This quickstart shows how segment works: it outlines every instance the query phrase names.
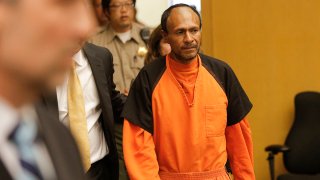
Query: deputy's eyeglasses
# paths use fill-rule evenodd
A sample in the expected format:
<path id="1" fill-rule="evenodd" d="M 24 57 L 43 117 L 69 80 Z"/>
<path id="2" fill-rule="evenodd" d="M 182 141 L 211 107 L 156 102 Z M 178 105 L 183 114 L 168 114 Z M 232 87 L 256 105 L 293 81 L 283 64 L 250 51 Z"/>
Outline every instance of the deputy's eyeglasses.
<path id="1" fill-rule="evenodd" d="M 134 7 L 134 3 L 132 2 L 128 3 L 126 3 L 118 4 L 110 5 L 110 7 L 109 5 L 110 9 L 119 9 L 123 8 L 123 7 L 127 9 L 132 8 Z"/>

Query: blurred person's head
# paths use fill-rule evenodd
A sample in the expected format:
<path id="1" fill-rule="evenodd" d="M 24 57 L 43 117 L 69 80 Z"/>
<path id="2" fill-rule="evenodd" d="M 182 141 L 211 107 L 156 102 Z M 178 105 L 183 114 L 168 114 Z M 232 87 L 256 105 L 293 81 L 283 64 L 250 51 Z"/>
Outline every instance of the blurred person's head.
<path id="1" fill-rule="evenodd" d="M 93 0 L 93 5 L 95 10 L 96 16 L 97 14 L 97 19 L 100 26 L 102 26 L 108 23 L 109 20 L 108 19 L 106 15 L 103 10 L 102 4 L 102 0 Z"/>
<path id="2" fill-rule="evenodd" d="M 162 29 L 160 25 L 156 28 L 155 28 L 150 36 L 150 38 L 148 42 L 148 51 L 145 60 L 145 64 L 148 64 L 159 57 L 164 56 L 170 53 L 171 52 L 171 48 L 169 44 L 165 42 L 165 41 L 162 36 Z"/>
<path id="3" fill-rule="evenodd" d="M 134 9 L 136 1 L 137 0 L 102 0 L 102 4 L 103 8 L 107 15 L 109 19 L 109 21 L 111 25 L 116 32 L 126 32 L 130 30 L 134 21 L 135 17 L 135 13 Z"/>
<path id="4" fill-rule="evenodd" d="M 164 38 L 166 42 L 170 44 L 171 48 L 171 52 L 170 55 L 176 60 L 178 60 L 184 63 L 187 63 L 196 58 L 200 48 L 201 30 L 201 18 L 199 13 L 194 7 L 184 4 L 178 4 L 170 7 L 166 10 L 164 12 L 161 19 L 161 25 Z"/>
<path id="5" fill-rule="evenodd" d="M 76 53 L 83 43 L 93 32 L 96 24 L 91 4 L 86 0 L 5 0 L 0 2 L 0 96 L 4 96 L 17 106 L 28 101 L 32 101 L 45 90 L 52 90 L 63 81 L 65 72 L 70 68 L 73 54 Z M 15 93 L 14 97 L 11 96 Z"/>

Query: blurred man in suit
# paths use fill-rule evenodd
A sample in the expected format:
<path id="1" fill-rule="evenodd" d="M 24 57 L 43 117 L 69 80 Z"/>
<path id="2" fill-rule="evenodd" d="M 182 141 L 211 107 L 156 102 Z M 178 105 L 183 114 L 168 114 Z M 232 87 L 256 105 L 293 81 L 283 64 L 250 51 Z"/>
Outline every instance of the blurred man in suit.
<path id="1" fill-rule="evenodd" d="M 46 110 L 40 107 L 37 108 L 33 105 L 44 91 L 54 88 L 63 81 L 65 71 L 71 67 L 71 55 L 78 47 L 79 41 L 85 40 L 94 31 L 95 21 L 91 7 L 87 1 L 83 0 L 32 0 L 1 0 L 0 5 L 0 121 L 0 179 L 81 179 L 85 179 L 78 150 L 70 132 Z M 73 20 L 80 17 L 81 22 Z"/>
<path id="2" fill-rule="evenodd" d="M 118 158 L 113 128 L 115 121 L 120 122 L 120 115 L 124 105 L 125 100 L 125 96 L 115 89 L 115 85 L 113 82 L 113 65 L 111 53 L 107 49 L 91 44 L 87 43 L 73 55 L 74 65 L 71 71 L 67 75 L 63 84 L 57 87 L 56 91 L 45 97 L 44 102 L 49 107 L 54 107 L 56 114 L 65 125 L 69 127 L 72 133 L 75 137 L 78 143 L 84 165 L 89 175 L 92 179 L 104 179 L 117 180 L 119 177 L 119 167 Z M 78 83 L 78 89 L 76 86 L 76 80 Z"/>

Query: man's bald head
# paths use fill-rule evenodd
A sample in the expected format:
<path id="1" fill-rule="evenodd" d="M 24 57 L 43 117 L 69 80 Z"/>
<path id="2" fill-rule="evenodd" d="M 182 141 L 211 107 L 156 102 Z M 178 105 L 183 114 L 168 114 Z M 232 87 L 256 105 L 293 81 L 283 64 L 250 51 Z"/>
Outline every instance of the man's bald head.
<path id="1" fill-rule="evenodd" d="M 191 6 L 186 4 L 180 3 L 181 4 L 177 4 L 170 7 L 163 12 L 161 19 L 161 24 L 162 30 L 166 32 L 168 31 L 167 27 L 167 23 L 168 19 L 171 14 L 172 10 L 180 7 L 185 7 L 189 8 L 198 16 L 200 24 L 199 25 L 200 29 L 202 26 L 202 21 L 200 13 L 198 12 L 194 6 Z"/>

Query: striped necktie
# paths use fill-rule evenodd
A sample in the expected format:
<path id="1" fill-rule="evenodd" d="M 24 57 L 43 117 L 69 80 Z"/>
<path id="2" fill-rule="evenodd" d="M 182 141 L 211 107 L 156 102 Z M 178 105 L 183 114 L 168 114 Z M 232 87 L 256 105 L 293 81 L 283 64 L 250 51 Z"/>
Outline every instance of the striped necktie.
<path id="1" fill-rule="evenodd" d="M 36 142 L 38 130 L 37 132 L 37 126 L 35 123 L 26 121 L 19 121 L 18 125 L 16 127 L 10 135 L 9 138 L 13 143 L 16 146 L 18 154 L 19 161 L 22 168 L 22 172 L 16 176 L 18 180 L 42 180 L 43 178 L 39 169 L 37 165 L 36 158 L 37 154 L 35 153 L 34 148 Z"/>
<path id="2" fill-rule="evenodd" d="M 68 112 L 70 129 L 78 145 L 85 171 L 88 171 L 91 165 L 90 156 L 90 147 L 87 127 L 87 123 L 85 111 L 84 97 L 83 96 L 82 89 L 79 78 L 76 71 L 75 64 L 74 62 L 71 70 L 68 83 Z"/>

